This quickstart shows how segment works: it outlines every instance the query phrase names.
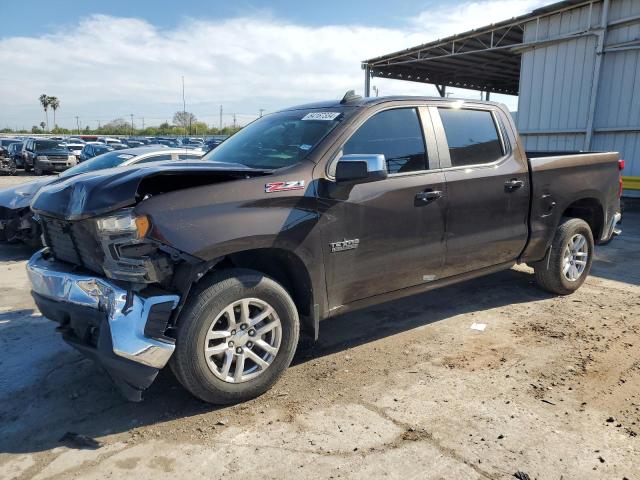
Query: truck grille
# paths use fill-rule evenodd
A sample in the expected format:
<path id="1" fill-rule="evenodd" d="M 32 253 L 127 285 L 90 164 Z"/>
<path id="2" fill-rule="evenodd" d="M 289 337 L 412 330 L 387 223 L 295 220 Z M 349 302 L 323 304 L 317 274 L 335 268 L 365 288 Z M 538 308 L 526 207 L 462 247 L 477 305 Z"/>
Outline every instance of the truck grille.
<path id="1" fill-rule="evenodd" d="M 91 231 L 83 221 L 73 222 L 41 217 L 42 224 L 46 242 L 50 249 L 52 254 L 56 259 L 64 261 L 84 267 L 95 272 L 103 274 L 102 263 L 103 265 L 104 255 L 100 246 L 94 237 Z"/>

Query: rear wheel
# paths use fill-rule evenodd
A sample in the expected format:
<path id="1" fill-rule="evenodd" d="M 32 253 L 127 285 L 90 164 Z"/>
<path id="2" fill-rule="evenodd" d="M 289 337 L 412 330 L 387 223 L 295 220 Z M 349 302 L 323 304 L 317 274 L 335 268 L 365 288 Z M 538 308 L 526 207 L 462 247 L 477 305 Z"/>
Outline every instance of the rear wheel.
<path id="1" fill-rule="evenodd" d="M 190 296 L 181 315 L 176 342 L 176 350 L 171 361 L 171 367 L 181 384 L 195 396 L 206 402 L 217 404 L 227 404 L 245 401 L 260 395 L 271 388 L 291 362 L 297 345 L 299 334 L 299 321 L 295 304 L 285 289 L 272 279 L 256 271 L 239 269 L 220 272 L 203 281 Z"/>
<path id="2" fill-rule="evenodd" d="M 592 263 L 594 250 L 594 241 L 590 227 L 583 219 L 569 218 L 562 221 L 556 231 L 551 247 L 543 260 L 534 265 L 535 278 L 540 287 L 555 294 L 566 295 L 574 292 L 583 284 L 590 271 Z"/>

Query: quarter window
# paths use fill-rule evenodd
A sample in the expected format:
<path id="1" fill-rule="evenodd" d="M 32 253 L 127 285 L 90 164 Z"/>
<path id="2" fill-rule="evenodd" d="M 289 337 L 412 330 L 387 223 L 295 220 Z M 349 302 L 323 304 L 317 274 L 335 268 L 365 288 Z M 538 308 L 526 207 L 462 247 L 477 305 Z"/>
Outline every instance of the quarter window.
<path id="1" fill-rule="evenodd" d="M 368 119 L 353 135 L 346 143 L 343 148 L 343 155 L 352 154 L 384 154 L 386 161 L 389 174 L 428 170 L 428 160 L 422 130 L 418 113 L 415 108 L 400 108 L 380 112 Z"/>
<path id="2" fill-rule="evenodd" d="M 494 162 L 504 155 L 503 149 L 492 113 L 485 110 L 438 108 L 447 139 L 452 166 L 467 166 Z"/>

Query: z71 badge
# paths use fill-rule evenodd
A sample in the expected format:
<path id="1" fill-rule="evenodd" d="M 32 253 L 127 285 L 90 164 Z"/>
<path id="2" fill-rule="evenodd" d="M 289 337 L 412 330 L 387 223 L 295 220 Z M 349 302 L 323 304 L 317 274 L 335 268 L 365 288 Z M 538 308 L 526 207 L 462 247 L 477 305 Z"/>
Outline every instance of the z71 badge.
<path id="1" fill-rule="evenodd" d="M 270 193 L 288 191 L 304 189 L 305 181 L 303 180 L 296 181 L 289 181 L 273 182 L 265 184 L 265 192 Z"/>
<path id="2" fill-rule="evenodd" d="M 330 243 L 331 253 L 354 249 L 358 248 L 359 244 L 359 239 L 345 239 L 342 241 L 334 242 Z"/>

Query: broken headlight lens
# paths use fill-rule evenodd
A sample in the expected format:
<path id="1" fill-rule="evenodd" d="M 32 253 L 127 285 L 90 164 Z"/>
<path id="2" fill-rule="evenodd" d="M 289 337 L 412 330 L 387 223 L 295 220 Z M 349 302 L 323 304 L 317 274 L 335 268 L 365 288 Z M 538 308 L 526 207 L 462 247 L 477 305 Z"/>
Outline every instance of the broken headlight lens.
<path id="1" fill-rule="evenodd" d="M 112 215 L 98 218 L 95 220 L 98 231 L 104 234 L 132 234 L 138 238 L 142 238 L 148 233 L 151 224 L 147 216 L 142 215 L 138 216 L 134 215 L 131 209 L 127 209 Z"/>

